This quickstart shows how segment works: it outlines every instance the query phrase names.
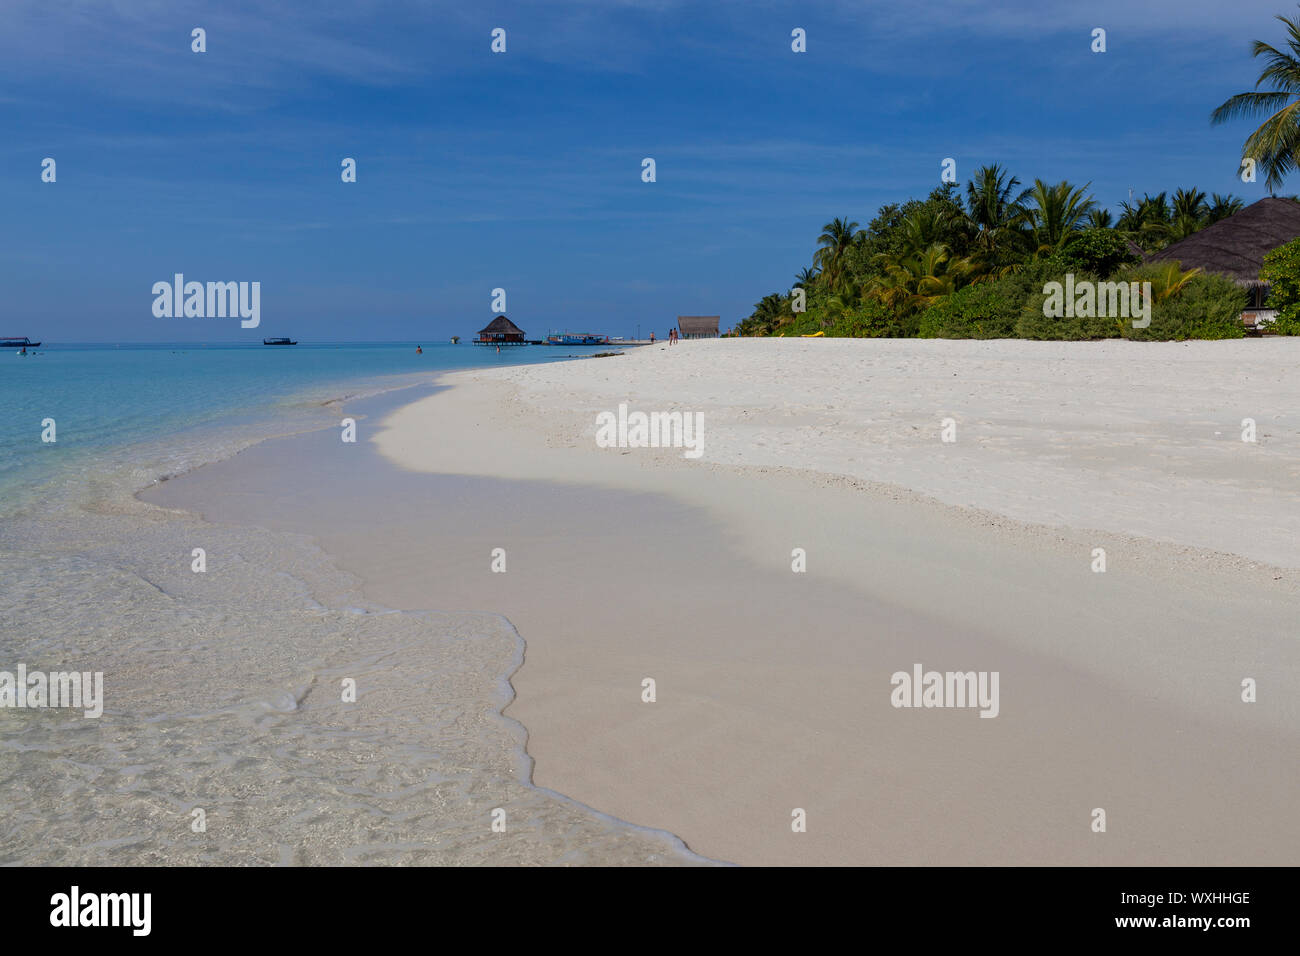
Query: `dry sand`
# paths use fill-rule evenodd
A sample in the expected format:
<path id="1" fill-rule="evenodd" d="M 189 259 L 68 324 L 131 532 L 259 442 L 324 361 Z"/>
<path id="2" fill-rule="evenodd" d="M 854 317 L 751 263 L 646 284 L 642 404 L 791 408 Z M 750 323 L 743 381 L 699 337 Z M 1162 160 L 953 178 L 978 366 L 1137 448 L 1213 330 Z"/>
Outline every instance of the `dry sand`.
<path id="1" fill-rule="evenodd" d="M 364 534 L 343 518 L 321 541 L 394 606 L 479 607 L 507 613 L 528 644 L 510 713 L 528 728 L 536 781 L 621 818 L 675 832 L 702 854 L 743 863 L 1295 863 L 1300 847 L 1293 805 L 1300 782 L 1298 684 L 1296 538 L 1300 526 L 1297 341 L 1186 344 L 754 340 L 655 345 L 617 358 L 450 374 L 452 388 L 391 414 L 375 444 L 415 482 L 434 473 L 513 479 L 437 499 L 394 484 L 387 519 L 372 511 Z M 969 710 L 892 708 L 890 675 L 918 663 L 935 670 L 999 671 L 1001 714 L 992 720 Z M 597 448 L 595 417 L 625 401 L 634 409 L 703 413 L 704 457 L 686 461 L 677 450 Z M 489 544 L 507 549 L 509 572 L 489 573 Z M 658 680 L 658 701 L 640 701 L 642 678 Z M 1258 680 L 1258 703 L 1241 701 L 1242 679 Z M 791 573 L 794 547 L 807 549 L 808 572 Z M 792 809 L 807 810 L 808 832 L 791 833 Z M 1242 418 L 1257 422 L 1258 442 L 1241 442 Z M 1106 549 L 1108 571 L 1093 573 L 1093 548 Z M 1091 831 L 1095 807 L 1107 811 L 1106 833 Z M 957 441 L 940 441 L 941 420 L 951 417 Z"/>
<path id="2" fill-rule="evenodd" d="M 803 469 L 905 487 L 950 504 L 988 509 L 1021 521 L 1113 530 L 1230 553 L 1289 568 L 1300 567 L 1300 341 L 1289 339 L 1183 343 L 750 339 L 705 341 L 636 349 L 617 360 L 539 365 L 448 376 L 444 382 L 509 382 L 524 407 L 536 411 L 550 444 L 594 450 L 595 415 L 625 400 L 634 408 L 703 411 L 707 427 L 704 462 Z M 653 487 L 653 481 L 629 477 L 629 468 L 594 467 L 576 457 L 520 455 L 507 442 L 482 443 L 437 456 L 437 466 L 468 474 L 486 463 L 493 474 L 540 478 L 593 480 L 618 486 Z M 396 431 L 380 440 L 385 453 L 411 468 L 433 465 L 399 427 L 422 419 L 454 425 L 431 401 L 392 420 Z M 954 418 L 957 441 L 940 442 L 941 422 Z M 1256 422 L 1257 442 L 1242 442 L 1242 421 Z"/>

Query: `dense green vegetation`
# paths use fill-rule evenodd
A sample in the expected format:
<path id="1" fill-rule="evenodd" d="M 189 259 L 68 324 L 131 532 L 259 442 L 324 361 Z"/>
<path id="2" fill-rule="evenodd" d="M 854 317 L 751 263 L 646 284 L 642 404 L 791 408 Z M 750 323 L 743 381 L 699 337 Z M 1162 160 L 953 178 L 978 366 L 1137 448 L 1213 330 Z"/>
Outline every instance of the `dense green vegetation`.
<path id="1" fill-rule="evenodd" d="M 997 164 L 978 169 L 962 193 L 956 184 L 943 184 L 924 198 L 883 206 L 865 228 L 847 218 L 835 218 L 822 229 L 811 265 L 797 273 L 790 291 L 767 294 L 735 329 L 741 335 L 913 336 L 959 338 L 1218 338 L 1241 333 L 1220 318 L 1243 300 L 1239 287 L 1169 267 L 1155 272 L 1139 269 L 1140 251 L 1154 252 L 1244 208 L 1241 199 L 1182 188 L 1123 204 L 1117 221 L 1088 194 L 1088 185 L 1036 181 L 1028 188 Z M 1044 284 L 1062 280 L 1068 272 L 1078 281 L 1157 281 L 1150 326 L 1139 330 L 1113 318 L 1048 318 L 1043 314 Z M 1191 316 L 1193 302 L 1201 318 Z"/>
<path id="2" fill-rule="evenodd" d="M 1261 277 L 1272 284 L 1266 306 L 1279 310 L 1277 318 L 1270 328 L 1280 334 L 1291 335 L 1300 334 L 1300 239 L 1296 239 L 1272 251 L 1265 256 Z"/>
<path id="3" fill-rule="evenodd" d="M 810 266 L 798 272 L 791 290 L 766 295 L 734 330 L 739 335 L 909 336 L 959 338 L 1091 339 L 1117 337 L 1145 340 L 1232 338 L 1245 334 L 1239 317 L 1247 302 L 1246 292 L 1233 281 L 1181 268 L 1177 262 L 1143 267 L 1143 258 L 1243 209 L 1242 199 L 1185 188 L 1120 203 L 1118 219 L 1088 193 L 1089 186 L 1036 180 L 1029 187 L 997 164 L 978 169 L 963 191 L 953 182 L 934 189 L 928 196 L 882 207 L 864 229 L 848 218 L 836 218 L 823 228 Z M 1286 29 L 1285 47 L 1256 40 L 1251 51 L 1263 64 L 1254 90 L 1233 96 L 1210 115 L 1215 124 L 1248 117 L 1260 122 L 1243 144 L 1242 178 L 1251 183 L 1255 168 L 1263 171 L 1271 195 L 1289 173 L 1300 170 L 1300 18 L 1276 17 Z M 1300 335 L 1300 239 L 1270 253 L 1260 277 L 1272 284 L 1268 305 L 1280 311 L 1272 331 Z M 1068 277 L 1073 282 L 1105 283 L 1107 309 L 1057 308 L 1052 286 Z M 1120 283 L 1139 283 L 1140 296 L 1128 295 L 1130 308 L 1140 308 L 1142 321 L 1114 313 Z"/>

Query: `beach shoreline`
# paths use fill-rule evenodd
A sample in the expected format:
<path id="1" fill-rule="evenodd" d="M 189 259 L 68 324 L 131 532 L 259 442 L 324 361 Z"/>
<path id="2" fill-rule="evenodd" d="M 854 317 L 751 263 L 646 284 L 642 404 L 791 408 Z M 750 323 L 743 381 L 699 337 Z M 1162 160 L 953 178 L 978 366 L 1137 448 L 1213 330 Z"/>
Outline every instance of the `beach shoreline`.
<path id="1" fill-rule="evenodd" d="M 0 528 L 0 568 L 7 582 L 0 633 L 0 670 L 82 671 L 102 676 L 102 711 L 93 717 L 41 705 L 7 710 L 0 739 L 0 774 L 7 782 L 0 860 L 9 865 L 708 865 L 673 836 L 622 821 L 532 784 L 525 729 L 500 711 L 514 694 L 506 677 L 522 661 L 522 640 L 501 615 L 424 609 L 409 613 L 372 601 L 308 535 L 285 535 L 246 523 L 213 524 L 189 510 L 156 506 L 149 496 L 216 468 L 242 468 L 241 457 L 328 438 L 336 446 L 344 414 L 363 431 L 385 410 L 421 395 L 430 377 L 332 376 L 326 370 L 297 390 L 281 374 L 241 409 L 238 395 L 195 423 L 161 409 L 139 433 L 119 427 L 88 442 L 75 408 L 51 406 L 66 428 L 36 470 L 39 507 L 11 502 Z M 155 350 L 142 354 L 155 381 L 193 366 L 173 353 Z"/>
<path id="2" fill-rule="evenodd" d="M 387 415 L 373 447 L 401 469 L 298 446 L 293 475 L 310 464 L 317 481 L 296 486 L 293 501 L 268 502 L 257 488 L 290 480 L 269 443 L 170 487 L 175 499 L 212 515 L 310 534 L 386 606 L 490 609 L 508 617 L 528 645 L 507 714 L 527 727 L 536 783 L 625 820 L 674 833 L 707 857 L 741 863 L 1105 863 L 1134 864 L 1277 863 L 1293 857 L 1298 839 L 1283 804 L 1297 782 L 1284 757 L 1298 739 L 1295 704 L 1277 690 L 1298 677 L 1286 631 L 1297 607 L 1294 575 L 1251 559 L 1123 533 L 1028 525 L 989 512 L 938 504 L 912 491 L 784 467 L 684 461 L 669 449 L 598 449 L 592 439 L 596 408 L 644 400 L 627 386 L 639 371 L 623 356 L 543 369 L 453 373 L 446 389 Z M 891 707 L 890 674 L 914 666 L 1001 673 L 1003 706 L 998 717 Z M 1236 698 L 1243 667 L 1264 676 L 1270 693 L 1249 707 Z M 1091 832 L 1087 814 L 1101 805 L 1126 823 L 1108 838 Z M 727 440 L 726 413 L 700 403 L 713 422 L 705 438 Z M 1112 564 L 1103 576 L 1089 567 L 1092 547 L 1105 546 Z M 567 381 L 539 402 L 536 372 Z M 806 548 L 808 573 L 791 572 L 791 549 Z M 808 812 L 808 832 L 790 830 L 795 809 Z M 502 576 L 489 567 L 498 546 L 510 564 Z M 660 697 L 642 700 L 644 678 L 655 678 Z M 1228 822 L 1217 812 L 1227 801 L 1240 810 Z M 643 368 L 664 357 L 639 349 Z"/>

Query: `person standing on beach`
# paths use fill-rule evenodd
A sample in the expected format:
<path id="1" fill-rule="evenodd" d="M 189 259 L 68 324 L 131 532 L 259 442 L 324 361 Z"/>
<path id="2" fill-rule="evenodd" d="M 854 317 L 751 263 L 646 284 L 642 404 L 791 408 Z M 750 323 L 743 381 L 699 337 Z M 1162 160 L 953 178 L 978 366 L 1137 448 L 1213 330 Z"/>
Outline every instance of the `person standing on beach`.
<path id="1" fill-rule="evenodd" d="M 649 340 L 650 344 L 654 344 L 655 340 L 655 336 L 652 330 L 649 335 Z"/>

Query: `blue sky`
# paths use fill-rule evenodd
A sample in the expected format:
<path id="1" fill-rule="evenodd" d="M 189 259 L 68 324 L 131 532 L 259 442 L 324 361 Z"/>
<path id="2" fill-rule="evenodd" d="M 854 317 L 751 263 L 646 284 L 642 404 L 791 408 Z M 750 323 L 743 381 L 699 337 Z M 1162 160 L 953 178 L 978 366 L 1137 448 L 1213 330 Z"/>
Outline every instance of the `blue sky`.
<path id="1" fill-rule="evenodd" d="M 1023 180 L 1091 182 L 1093 196 L 1112 209 L 1129 194 L 1191 186 L 1255 200 L 1267 192 L 1234 176 L 1248 124 L 1211 128 L 1208 113 L 1230 95 L 1254 85 L 1251 40 L 1284 41 L 1273 15 L 1298 12 L 1284 0 L 1120 0 L 1006 3 L 936 0 L 921 5 L 848 2 L 553 0 L 546 2 L 187 2 L 183 0 L 5 1 L 0 9 L 0 332 L 60 341 L 241 341 L 282 334 L 310 341 L 384 340 L 435 341 L 471 334 L 491 319 L 491 289 L 505 287 L 509 315 L 532 336 L 561 328 L 664 335 L 678 314 L 720 314 L 728 327 L 808 264 L 821 224 L 838 215 L 866 224 L 881 204 L 924 194 L 939 182 L 941 159 L 954 156 L 960 181 L 985 162 L 1003 162 Z M 244 331 L 234 319 L 155 319 L 151 286 L 177 272 L 197 281 L 261 281 L 262 327 Z M 358 182 L 339 181 L 344 156 L 358 160 Z M 1092 28 L 1106 28 L 1108 53 L 1090 52 Z M 507 53 L 489 52 L 492 28 L 507 30 Z M 790 52 L 790 31 L 807 30 L 808 53 Z M 190 30 L 207 30 L 207 53 L 190 52 Z M 40 182 L 40 162 L 56 158 L 58 182 Z M 658 182 L 641 183 L 641 159 L 655 158 Z"/>

